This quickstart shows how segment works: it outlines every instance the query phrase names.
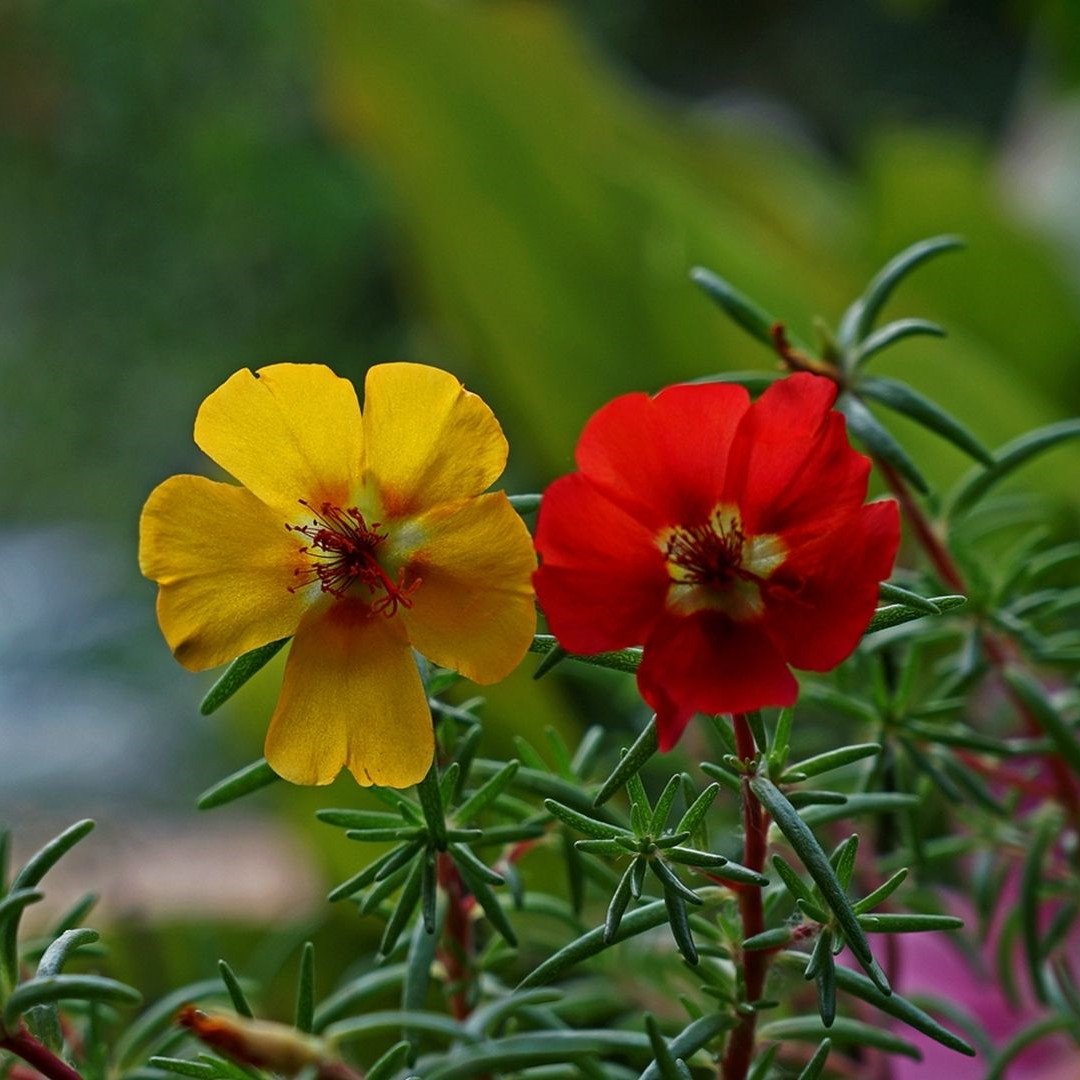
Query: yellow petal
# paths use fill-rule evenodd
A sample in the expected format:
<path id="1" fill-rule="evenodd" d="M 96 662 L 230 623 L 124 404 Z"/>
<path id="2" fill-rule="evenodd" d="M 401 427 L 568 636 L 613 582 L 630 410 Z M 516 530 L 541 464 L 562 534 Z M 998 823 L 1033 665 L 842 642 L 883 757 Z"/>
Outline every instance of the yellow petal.
<path id="1" fill-rule="evenodd" d="M 366 478 L 378 490 L 384 514 L 388 517 L 406 516 L 445 502 L 458 500 L 483 492 L 501 473 L 507 460 L 507 442 L 494 415 L 480 397 L 465 390 L 455 376 L 436 368 L 412 363 L 393 363 L 372 367 L 366 376 L 363 420 L 367 467 Z"/>
<path id="2" fill-rule="evenodd" d="M 439 507 L 407 526 L 421 536 L 416 553 L 408 562 L 409 578 L 420 577 L 421 583 L 411 595 L 412 608 L 399 610 L 415 648 L 435 663 L 458 671 L 478 683 L 491 683 L 505 677 L 522 659 L 535 633 L 536 619 L 531 576 L 537 565 L 530 534 L 502 491 Z"/>
<path id="3" fill-rule="evenodd" d="M 434 746 L 432 720 L 420 677 L 400 619 L 370 614 L 362 603 L 338 600 L 313 608 L 302 621 L 290 649 L 281 694 L 267 734 L 265 752 L 269 764 L 281 777 L 298 784 L 328 784 L 345 765 L 361 785 L 376 784 L 400 789 L 422 780 L 431 764 Z"/>
<path id="4" fill-rule="evenodd" d="M 195 423 L 195 441 L 208 456 L 265 502 L 275 507 L 291 520 L 299 517 L 298 500 L 305 499 L 317 506 L 325 501 L 347 507 L 358 485 L 362 470 L 362 430 L 359 406 L 352 384 L 321 364 L 280 364 L 261 368 L 255 375 L 247 368 L 236 373 L 202 402 Z"/>
<path id="5" fill-rule="evenodd" d="M 203 477 L 182 475 L 169 478 L 152 492 L 141 515 L 139 560 L 142 573 L 159 584 L 157 611 L 161 629 L 176 658 L 187 668 L 198 671 L 229 661 L 245 651 L 292 633 L 300 619 L 311 590 L 288 591 L 295 582 L 294 569 L 304 565 L 296 538 L 285 531 L 281 517 L 244 488 L 212 481 Z"/>

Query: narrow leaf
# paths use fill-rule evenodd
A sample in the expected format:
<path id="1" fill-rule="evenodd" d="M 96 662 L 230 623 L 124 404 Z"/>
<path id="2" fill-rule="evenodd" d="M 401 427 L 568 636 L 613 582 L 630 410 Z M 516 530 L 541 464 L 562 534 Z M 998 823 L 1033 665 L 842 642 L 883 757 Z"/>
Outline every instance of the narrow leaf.
<path id="1" fill-rule="evenodd" d="M 1009 442 L 994 453 L 994 464 L 988 468 L 969 472 L 950 493 L 948 501 L 948 512 L 950 517 L 961 515 L 972 507 L 993 487 L 1027 461 L 1067 440 L 1080 436 L 1080 418 L 1074 418 L 1043 427 L 1027 433 Z"/>
<path id="2" fill-rule="evenodd" d="M 278 653 L 290 639 L 286 637 L 254 649 L 232 661 L 204 698 L 200 706 L 201 715 L 210 715 L 219 708 L 228 700 Z"/>
<path id="3" fill-rule="evenodd" d="M 824 1037 L 811 1058 L 799 1074 L 796 1080 L 819 1080 L 823 1073 L 832 1045 L 830 1038 Z"/>
<path id="4" fill-rule="evenodd" d="M 629 648 L 621 650 L 586 655 L 568 654 L 567 658 L 587 664 L 630 673 L 635 673 L 640 664 L 642 652 L 641 648 Z M 534 636 L 533 641 L 529 648 L 530 653 L 546 654 L 559 645 L 552 635 L 539 634 Z"/>
<path id="5" fill-rule="evenodd" d="M 826 1028 L 817 1017 L 811 1018 L 796 1017 L 773 1021 L 762 1026 L 758 1034 L 762 1040 L 819 1042 L 826 1034 L 835 1043 L 841 1045 L 870 1047 L 905 1056 L 917 1061 L 923 1057 L 916 1046 L 884 1028 L 848 1018 L 837 1018 L 831 1027 Z"/>
<path id="6" fill-rule="evenodd" d="M 542 494 L 520 494 L 516 495 L 509 495 L 508 500 L 513 508 L 521 515 L 532 513 L 538 510 L 541 504 L 542 498 Z"/>
<path id="7" fill-rule="evenodd" d="M 547 984 L 575 965 L 596 955 L 612 945 L 662 925 L 668 920 L 664 901 L 655 901 L 627 914 L 622 918 L 617 933 L 605 941 L 605 928 L 601 926 L 581 936 L 546 959 L 517 985 L 519 990 Z"/>
<path id="8" fill-rule="evenodd" d="M 301 955 L 295 1010 L 294 1026 L 301 1032 L 309 1034 L 313 1031 L 315 991 L 314 945 L 309 941 L 304 944 Z"/>
<path id="9" fill-rule="evenodd" d="M 751 780 L 751 788 L 776 822 L 778 827 L 795 850 L 820 890 L 825 901 L 833 913 L 853 954 L 877 986 L 886 994 L 892 992 L 887 979 L 875 960 L 846 893 L 815 836 L 778 788 L 764 777 L 758 776 Z"/>
<path id="10" fill-rule="evenodd" d="M 218 966 L 220 976 L 233 1006 L 236 1012 L 243 1017 L 254 1018 L 254 1013 L 247 999 L 239 980 L 228 963 L 223 959 L 219 959 Z"/>
<path id="11" fill-rule="evenodd" d="M 219 807 L 250 794 L 279 780 L 278 776 L 269 765 L 264 757 L 226 777 L 206 790 L 198 797 L 196 805 L 199 810 L 207 810 Z"/>
<path id="12" fill-rule="evenodd" d="M 894 437 L 859 399 L 851 394 L 844 394 L 837 407 L 847 418 L 849 430 L 862 442 L 870 454 L 888 463 L 910 482 L 920 493 L 928 494 L 929 486 L 913 459 Z"/>
<path id="13" fill-rule="evenodd" d="M 778 321 L 716 273 L 702 267 L 696 267 L 691 270 L 690 277 L 721 309 L 728 317 L 757 340 L 772 350 L 773 346 L 772 328 Z"/>
<path id="14" fill-rule="evenodd" d="M 882 582 L 879 586 L 879 592 L 882 598 L 901 603 L 923 610 L 926 614 L 937 615 L 941 613 L 941 609 L 931 600 L 916 593 L 889 582 Z"/>
<path id="15" fill-rule="evenodd" d="M 893 257 L 873 278 L 860 298 L 849 307 L 842 317 L 837 334 L 840 345 L 844 348 L 850 348 L 865 339 L 881 310 L 899 283 L 918 266 L 936 255 L 964 247 L 962 238 L 950 235 L 942 235 L 915 243 Z"/>
<path id="16" fill-rule="evenodd" d="M 836 978 L 838 987 L 912 1027 L 945 1046 L 967 1056 L 975 1057 L 975 1049 L 964 1040 L 947 1029 L 925 1011 L 897 993 L 883 994 L 868 978 L 857 972 L 839 965 L 836 970 Z M 801 974 L 806 962 L 805 954 L 793 951 L 778 954 L 777 960 L 786 967 Z"/>
<path id="17" fill-rule="evenodd" d="M 446 851 L 448 841 L 443 804 L 439 788 L 439 776 L 437 763 L 433 763 L 429 771 L 422 781 L 416 785 L 416 789 L 432 843 L 439 851 Z"/>
<path id="18" fill-rule="evenodd" d="M 9 1029 L 14 1027 L 19 1016 L 30 1008 L 62 1000 L 80 1000 L 132 1005 L 141 1002 L 141 994 L 133 988 L 115 980 L 95 975 L 56 975 L 43 978 L 35 978 L 22 983 L 13 990 L 5 1003 L 3 1013 L 3 1025 Z"/>
<path id="19" fill-rule="evenodd" d="M 595 839 L 615 839 L 619 837 L 629 838 L 634 835 L 627 830 L 592 818 L 563 805 L 554 799 L 546 799 L 544 804 L 550 813 L 564 823 L 577 831 Z"/>
<path id="20" fill-rule="evenodd" d="M 866 377 L 859 382 L 856 392 L 906 416 L 939 435 L 982 464 L 992 467 L 995 463 L 995 457 L 969 429 L 934 402 L 903 382 L 886 377 Z"/>
<path id="21" fill-rule="evenodd" d="M 694 833 L 701 824 L 715 799 L 720 789 L 719 783 L 713 782 L 691 804 L 675 827 L 675 833 L 687 832 Z"/>
<path id="22" fill-rule="evenodd" d="M 560 645 L 556 644 L 551 650 L 544 655 L 533 672 L 533 680 L 540 680 L 554 668 L 572 655 Z"/>
<path id="23" fill-rule="evenodd" d="M 855 352 L 854 365 L 860 366 L 877 353 L 906 338 L 917 335 L 945 337 L 946 333 L 944 328 L 937 324 L 927 320 L 916 318 L 904 318 L 892 322 L 869 334 Z"/>
<path id="24" fill-rule="evenodd" d="M 953 916 L 934 914 L 900 913 L 887 913 L 883 914 L 859 914 L 860 925 L 868 932 L 895 933 L 907 933 L 959 929 L 964 926 L 963 920 Z"/>
<path id="25" fill-rule="evenodd" d="M 631 883 L 634 872 L 635 863 L 631 863 L 625 870 L 613 895 L 607 910 L 603 930 L 603 944 L 609 944 L 614 940 L 631 897 Z"/>
<path id="26" fill-rule="evenodd" d="M 481 785 L 453 814 L 455 825 L 464 826 L 470 823 L 493 803 L 497 797 L 509 787 L 518 771 L 520 764 L 516 759 L 508 762 L 494 775 Z"/>
<path id="27" fill-rule="evenodd" d="M 793 773 L 801 773 L 808 778 L 833 770 L 878 754 L 881 750 L 880 744 L 874 743 L 850 745 L 816 755 L 791 765 L 781 778 L 782 782 L 786 782 L 786 777 Z"/>
<path id="28" fill-rule="evenodd" d="M 630 777 L 635 776 L 645 763 L 657 752 L 659 744 L 655 715 L 650 720 L 628 751 L 621 759 L 615 769 L 604 783 L 594 799 L 594 806 L 601 806 L 626 784 Z"/>

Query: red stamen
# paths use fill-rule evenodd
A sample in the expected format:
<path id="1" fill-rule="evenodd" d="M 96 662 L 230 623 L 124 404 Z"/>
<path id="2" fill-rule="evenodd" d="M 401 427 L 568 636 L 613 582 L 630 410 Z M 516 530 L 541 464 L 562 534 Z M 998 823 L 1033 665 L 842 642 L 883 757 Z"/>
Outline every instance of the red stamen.
<path id="1" fill-rule="evenodd" d="M 682 573 L 671 581 L 678 585 L 720 585 L 728 583 L 735 577 L 750 577 L 741 567 L 742 551 L 745 538 L 737 519 L 726 526 L 718 513 L 709 522 L 691 527 L 677 526 L 667 540 L 664 553 L 669 563 L 682 569 Z"/>
<path id="2" fill-rule="evenodd" d="M 304 535 L 311 543 L 300 549 L 312 562 L 308 568 L 297 568 L 293 573 L 301 580 L 288 589 L 292 592 L 318 581 L 321 590 L 341 599 L 358 583 L 367 587 L 372 596 L 382 593 L 371 605 L 371 611 L 393 617 L 399 606 L 412 607 L 410 596 L 421 584 L 419 577 L 405 584 L 405 569 L 400 570 L 395 582 L 378 561 L 376 550 L 388 537 L 379 531 L 381 523 L 368 524 L 360 511 L 354 507 L 344 510 L 325 501 L 318 510 L 301 498 L 300 503 L 313 513 L 311 525 L 298 526 L 286 524 L 286 530 Z"/>

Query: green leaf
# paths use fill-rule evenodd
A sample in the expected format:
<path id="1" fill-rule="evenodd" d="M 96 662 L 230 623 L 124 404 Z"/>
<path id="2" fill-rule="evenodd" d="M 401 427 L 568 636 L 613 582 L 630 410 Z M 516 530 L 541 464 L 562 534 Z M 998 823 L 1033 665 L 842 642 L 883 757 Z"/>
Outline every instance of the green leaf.
<path id="1" fill-rule="evenodd" d="M 404 1029 L 444 1036 L 447 1040 L 459 1040 L 469 1043 L 475 1042 L 476 1038 L 458 1021 L 451 1017 L 431 1012 L 418 1010 L 384 1010 L 371 1012 L 336 1022 L 325 1029 L 324 1036 L 333 1045 L 385 1031 Z"/>
<path id="2" fill-rule="evenodd" d="M 73 847 L 93 830 L 95 823 L 88 818 L 74 824 L 56 836 L 31 856 L 11 881 L 8 899 L 14 894 L 32 890 L 52 867 Z M 24 900 L 11 906 L 5 917 L 0 904 L 0 961 L 9 984 L 13 986 L 18 980 L 18 929 L 22 908 L 33 900 Z"/>
<path id="3" fill-rule="evenodd" d="M 780 1049 L 780 1044 L 776 1043 L 768 1047 L 755 1058 L 747 1075 L 747 1080 L 768 1080 L 772 1072 L 772 1067 Z"/>
<path id="4" fill-rule="evenodd" d="M 287 644 L 290 638 L 285 637 L 254 649 L 233 660 L 205 696 L 200 706 L 200 713 L 205 716 L 213 713 L 235 694 L 240 688 L 260 670 Z"/>
<path id="5" fill-rule="evenodd" d="M 208 1063 L 186 1059 L 166 1057 L 155 1055 L 150 1058 L 148 1063 L 151 1067 L 156 1068 L 195 1080 L 210 1080 L 220 1075 L 218 1070 L 215 1066 Z"/>
<path id="6" fill-rule="evenodd" d="M 509 495 L 508 500 L 513 508 L 520 514 L 524 515 L 535 512 L 540 508 L 542 500 L 542 494 L 520 494 L 516 495 Z"/>
<path id="7" fill-rule="evenodd" d="M 966 475 L 950 493 L 947 503 L 947 511 L 950 518 L 960 515 L 970 509 L 993 487 L 1027 461 L 1067 440 L 1080 436 L 1080 418 L 1072 418 L 1031 431 L 1007 443 L 994 453 L 994 465 L 984 470 L 974 470 Z"/>
<path id="8" fill-rule="evenodd" d="M 826 950 L 815 978 L 817 987 L 820 1019 L 825 1028 L 831 1028 L 836 1018 L 836 965 L 831 951 Z"/>
<path id="9" fill-rule="evenodd" d="M 781 782 L 786 782 L 789 774 L 800 773 L 809 778 L 878 754 L 881 750 L 880 744 L 874 743 L 855 744 L 822 753 L 803 760 L 790 766 L 781 778 Z"/>
<path id="10" fill-rule="evenodd" d="M 595 839 L 633 838 L 633 833 L 625 829 L 595 819 L 565 806 L 553 799 L 545 799 L 544 804 L 550 813 L 562 822 L 575 830 Z"/>
<path id="11" fill-rule="evenodd" d="M 3 1025 L 9 1029 L 14 1027 L 19 1016 L 28 1009 L 62 1000 L 98 1001 L 113 1004 L 139 1004 L 142 999 L 141 994 L 133 988 L 115 980 L 95 975 L 54 975 L 41 978 L 35 978 L 22 983 L 13 990 L 5 1003 L 3 1013 Z"/>
<path id="12" fill-rule="evenodd" d="M 864 634 L 865 635 L 904 624 L 927 616 L 926 611 L 906 604 L 894 604 L 877 608 L 873 617 Z M 952 594 L 930 598 L 943 614 L 962 608 L 967 602 L 967 597 Z"/>
<path id="13" fill-rule="evenodd" d="M 84 945 L 91 944 L 100 940 L 97 931 L 86 928 L 73 928 L 63 932 L 46 948 L 37 967 L 36 978 L 41 979 L 59 974 L 71 953 Z M 26 1020 L 29 1026 L 47 1046 L 54 1050 L 59 1050 L 62 1043 L 62 1033 L 55 1004 L 35 1006 L 27 1012 Z"/>
<path id="14" fill-rule="evenodd" d="M 1049 999 L 1043 964 L 1039 903 L 1042 890 L 1042 875 L 1047 852 L 1060 829 L 1060 821 L 1056 814 L 1046 813 L 1040 823 L 1033 842 L 1029 846 L 1021 872 L 1019 909 L 1025 956 L 1033 991 L 1038 1001 L 1045 1003 Z"/>
<path id="15" fill-rule="evenodd" d="M 433 915 L 429 926 L 424 919 L 417 920 L 413 927 L 408 952 L 405 975 L 402 987 L 401 1008 L 407 1012 L 422 1010 L 427 999 L 431 976 L 431 971 L 440 937 L 435 931 L 437 924 L 442 925 L 445 914 L 445 906 L 441 918 Z M 420 1041 L 420 1033 L 411 1029 L 403 1029 L 402 1037 L 415 1053 Z"/>
<path id="16" fill-rule="evenodd" d="M 636 863 L 641 860 L 636 860 L 627 866 L 612 897 L 605 916 L 603 931 L 603 944 L 609 944 L 614 941 L 631 896 L 631 885 Z"/>
<path id="17" fill-rule="evenodd" d="M 612 945 L 662 925 L 668 920 L 664 901 L 653 901 L 623 916 L 617 933 L 605 941 L 605 927 L 601 926 L 579 937 L 546 959 L 517 985 L 519 990 L 547 984 L 575 965 L 598 954 Z"/>
<path id="18" fill-rule="evenodd" d="M 786 946 L 791 940 L 791 929 L 785 926 L 770 929 L 752 936 L 742 942 L 742 950 L 751 951 L 780 948 Z"/>
<path id="19" fill-rule="evenodd" d="M 378 950 L 383 957 L 389 955 L 416 908 L 420 898 L 423 870 L 423 859 L 417 859 L 411 867 L 395 908 L 384 930 Z"/>
<path id="20" fill-rule="evenodd" d="M 1080 777 L 1080 743 L 1074 730 L 1064 719 L 1040 683 L 1026 672 L 1015 666 L 1009 666 L 1003 673 L 1005 679 L 1034 716 L 1042 730 L 1051 740 L 1074 774 Z"/>
<path id="21" fill-rule="evenodd" d="M 877 793 L 849 795 L 846 803 L 841 806 L 813 806 L 801 812 L 801 817 L 808 825 L 815 826 L 868 814 L 879 813 L 892 813 L 912 809 L 918 806 L 920 799 L 915 795 L 897 792 L 879 792 Z"/>
<path id="22" fill-rule="evenodd" d="M 984 1080 L 1006 1080 L 1008 1067 L 1024 1050 L 1053 1034 L 1075 1028 L 1075 1022 L 1071 1017 L 1058 1015 L 1037 1021 L 1014 1036 L 1000 1051 L 987 1072 Z"/>
<path id="23" fill-rule="evenodd" d="M 481 860 L 466 846 L 454 843 L 450 845 L 449 851 L 454 861 L 460 868 L 463 866 L 481 879 L 491 885 L 500 886 L 505 884 L 505 879 L 499 874 L 490 868 Z"/>
<path id="24" fill-rule="evenodd" d="M 716 797 L 720 789 L 720 784 L 714 782 L 707 787 L 690 805 L 675 827 L 675 833 L 688 832 L 692 834 L 699 828 Z"/>
<path id="25" fill-rule="evenodd" d="M 404 1040 L 395 1044 L 382 1055 L 366 1072 L 366 1080 L 392 1080 L 399 1072 L 409 1058 L 412 1048 L 408 1041 Z"/>
<path id="26" fill-rule="evenodd" d="M 830 1052 L 832 1044 L 830 1038 L 824 1037 L 811 1058 L 795 1080 L 817 1080 L 821 1077 Z"/>
<path id="27" fill-rule="evenodd" d="M 994 456 L 968 428 L 934 402 L 903 382 L 889 378 L 877 376 L 864 378 L 859 383 L 856 392 L 910 418 L 948 441 L 983 465 L 992 466 L 995 462 Z"/>
<path id="28" fill-rule="evenodd" d="M 295 1010 L 294 1026 L 298 1031 L 309 1034 L 313 1031 L 315 990 L 314 945 L 309 941 L 304 944 L 301 955 Z"/>
<path id="29" fill-rule="evenodd" d="M 532 769 L 522 766 L 515 775 L 515 785 L 517 789 L 539 796 L 552 798 L 583 813 L 594 813 L 595 809 L 592 798 L 579 782 L 571 783 L 549 772 Z M 478 776 L 487 777 L 493 776 L 506 766 L 503 762 L 478 758 L 473 764 L 473 773 Z M 492 830 L 485 830 L 485 836 L 489 835 Z"/>
<path id="30" fill-rule="evenodd" d="M 853 874 L 859 843 L 859 834 L 853 834 L 839 844 L 829 861 L 835 869 L 838 878 L 845 890 L 849 887 Z"/>
<path id="31" fill-rule="evenodd" d="M 862 914 L 858 916 L 860 924 L 866 932 L 897 933 L 906 933 L 960 929 L 965 925 L 961 918 L 946 915 L 907 913 L 889 913 L 885 914 Z"/>
<path id="32" fill-rule="evenodd" d="M 510 947 L 517 948 L 517 937 L 503 907 L 487 882 L 467 861 L 455 861 L 460 873 L 472 892 L 476 900 L 495 929 Z"/>
<path id="33" fill-rule="evenodd" d="M 645 1023 L 653 1054 L 655 1067 L 661 1080 L 684 1080 L 685 1072 L 680 1069 L 680 1062 L 671 1052 L 655 1019 L 652 1015 L 647 1013 L 645 1017 Z"/>
<path id="34" fill-rule="evenodd" d="M 669 779 L 657 801 L 648 828 L 649 834 L 656 837 L 662 834 L 681 784 L 681 776 L 677 774 Z"/>
<path id="35" fill-rule="evenodd" d="M 734 1020 L 725 1013 L 711 1013 L 694 1020 L 682 1032 L 667 1043 L 671 1055 L 678 1060 L 687 1061 L 722 1032 L 733 1026 Z M 654 1062 L 645 1069 L 638 1080 L 663 1080 Z"/>
<path id="36" fill-rule="evenodd" d="M 909 590 L 888 582 L 881 582 L 879 588 L 879 593 L 883 598 L 905 604 L 911 607 L 922 609 L 926 614 L 937 615 L 941 613 L 941 609 L 931 600 Z"/>
<path id="37" fill-rule="evenodd" d="M 758 1038 L 762 1040 L 819 1042 L 826 1035 L 835 1043 L 841 1045 L 871 1047 L 917 1060 L 921 1060 L 922 1055 L 916 1046 L 883 1028 L 848 1018 L 839 1018 L 827 1029 L 817 1017 L 796 1017 L 773 1021 L 762 1026 Z"/>
<path id="38" fill-rule="evenodd" d="M 459 826 L 464 826 L 470 823 L 493 803 L 497 797 L 509 787 L 517 773 L 521 763 L 516 759 L 508 762 L 496 773 L 481 785 L 453 814 L 454 823 Z"/>
<path id="39" fill-rule="evenodd" d="M 825 901 L 834 915 L 852 953 L 877 986 L 886 994 L 891 992 L 887 978 L 875 960 L 843 887 L 816 838 L 805 822 L 780 791 L 766 777 L 758 776 L 750 781 L 751 788 L 776 822 L 778 827 L 793 847 L 818 887 Z"/>
<path id="40" fill-rule="evenodd" d="M 703 900 L 691 889 L 686 886 L 662 859 L 658 858 L 649 859 L 650 867 L 664 889 L 677 895 L 687 902 L 699 906 L 703 904 Z"/>
<path id="41" fill-rule="evenodd" d="M 698 952 L 692 936 L 686 904 L 683 893 L 672 888 L 664 887 L 664 903 L 668 920 L 673 938 L 686 963 L 695 967 L 698 962 Z M 660 863 L 654 863 L 654 868 Z"/>
<path id="42" fill-rule="evenodd" d="M 540 680 L 555 667 L 572 655 L 560 645 L 556 644 L 553 648 L 544 655 L 533 672 L 533 680 Z"/>
<path id="43" fill-rule="evenodd" d="M 260 759 L 231 774 L 209 788 L 199 796 L 196 805 L 199 810 L 207 810 L 219 807 L 252 793 L 275 782 L 280 779 L 264 758 Z"/>
<path id="44" fill-rule="evenodd" d="M 219 959 L 218 967 L 221 978 L 235 1011 L 241 1016 L 253 1019 L 254 1013 L 247 999 L 239 980 L 228 963 L 223 959 Z"/>
<path id="45" fill-rule="evenodd" d="M 837 334 L 839 344 L 845 349 L 851 348 L 866 338 L 881 310 L 899 283 L 912 271 L 927 260 L 941 253 L 962 248 L 965 242 L 957 236 L 943 235 L 921 241 L 906 248 L 887 263 L 873 278 L 860 298 L 849 307 L 842 317 Z"/>
<path id="46" fill-rule="evenodd" d="M 361 1013 L 368 1002 L 378 1000 L 402 986 L 407 974 L 407 963 L 381 966 L 351 981 L 324 1000 L 316 1010 L 313 1027 L 315 1032 L 319 1033 L 336 1021 L 352 1013 Z"/>
<path id="47" fill-rule="evenodd" d="M 869 979 L 857 972 L 839 965 L 836 970 L 836 978 L 838 987 L 912 1027 L 941 1044 L 967 1056 L 975 1056 L 975 1050 L 967 1042 L 944 1027 L 925 1011 L 897 993 L 883 994 Z M 782 965 L 801 974 L 807 961 L 804 953 L 793 951 L 779 953 L 776 959 Z"/>
<path id="48" fill-rule="evenodd" d="M 787 890 L 795 900 L 803 900 L 810 903 L 814 902 L 812 893 L 789 863 L 778 854 L 774 854 L 771 858 L 772 863 Z"/>
<path id="49" fill-rule="evenodd" d="M 629 648 L 621 650 L 585 655 L 569 653 L 567 658 L 587 664 L 630 673 L 635 673 L 640 664 L 642 652 L 641 648 Z M 547 654 L 559 645 L 552 635 L 539 634 L 534 636 L 528 651 L 539 654 Z"/>
<path id="50" fill-rule="evenodd" d="M 446 851 L 448 842 L 443 803 L 439 786 L 439 773 L 437 763 L 433 762 L 431 767 L 422 781 L 416 785 L 416 789 L 432 843 L 440 851 Z"/>
<path id="51" fill-rule="evenodd" d="M 890 323 L 870 334 L 854 352 L 853 362 L 855 366 L 861 366 L 875 354 L 906 338 L 917 335 L 925 335 L 937 337 L 946 337 L 946 330 L 938 324 L 920 318 L 903 318 Z"/>
<path id="52" fill-rule="evenodd" d="M 887 463 L 908 480 L 920 493 L 928 494 L 929 486 L 914 461 L 895 438 L 857 397 L 849 393 L 843 395 L 836 408 L 846 416 L 849 430 L 862 442 L 869 453 Z"/>
<path id="53" fill-rule="evenodd" d="M 720 276 L 702 267 L 694 267 L 690 273 L 691 280 L 703 290 L 721 309 L 729 318 L 753 337 L 770 349 L 774 349 L 772 328 L 778 321 Z"/>
<path id="54" fill-rule="evenodd" d="M 594 800 L 594 806 L 601 806 L 626 784 L 629 779 L 637 774 L 643 766 L 658 750 L 658 733 L 655 715 L 653 716 L 626 753 L 622 757 L 615 769 L 601 787 Z"/>
<path id="55" fill-rule="evenodd" d="M 869 910 L 889 897 L 907 877 L 908 868 L 901 868 L 892 875 L 886 882 L 852 905 L 856 914 L 861 914 Z"/>

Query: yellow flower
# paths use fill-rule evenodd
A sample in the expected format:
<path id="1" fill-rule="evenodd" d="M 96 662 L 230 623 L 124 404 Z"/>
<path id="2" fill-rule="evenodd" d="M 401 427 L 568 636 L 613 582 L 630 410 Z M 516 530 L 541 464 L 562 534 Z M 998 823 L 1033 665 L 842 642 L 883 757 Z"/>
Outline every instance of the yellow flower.
<path id="1" fill-rule="evenodd" d="M 375 366 L 366 374 L 363 416 L 352 384 L 320 365 L 282 364 L 237 372 L 203 402 L 195 422 L 195 443 L 243 487 L 189 475 L 174 476 L 157 487 L 146 503 L 140 522 L 140 568 L 158 584 L 158 623 L 177 660 L 192 671 L 211 668 L 270 641 L 293 634 L 282 687 L 266 738 L 265 755 L 277 774 L 298 784 L 327 784 L 345 765 L 360 783 L 404 787 L 423 779 L 433 756 L 433 724 L 412 650 L 481 684 L 501 680 L 521 661 L 536 627 L 530 577 L 536 565 L 529 533 L 503 492 L 482 494 L 504 470 L 508 443 L 487 405 L 447 372 L 419 364 L 395 363 Z"/>

